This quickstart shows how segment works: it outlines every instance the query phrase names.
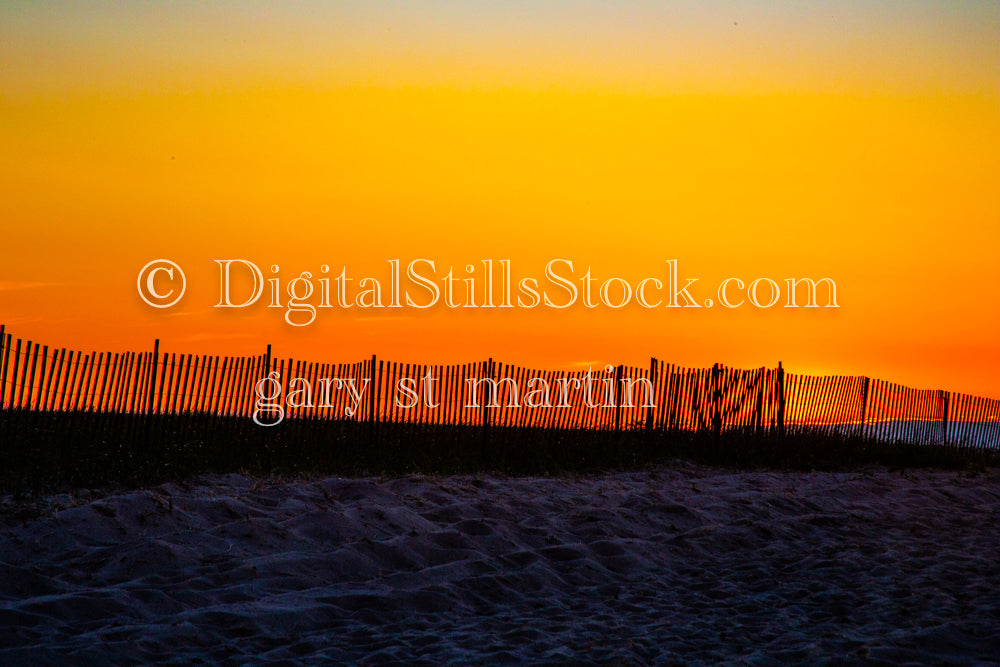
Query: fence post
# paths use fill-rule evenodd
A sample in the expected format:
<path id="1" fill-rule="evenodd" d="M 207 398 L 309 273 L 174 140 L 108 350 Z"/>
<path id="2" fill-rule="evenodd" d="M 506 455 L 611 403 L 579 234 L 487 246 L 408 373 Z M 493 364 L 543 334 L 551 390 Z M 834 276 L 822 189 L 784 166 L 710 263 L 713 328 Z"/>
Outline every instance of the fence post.
<path id="1" fill-rule="evenodd" d="M 484 390 L 483 397 L 484 403 L 482 409 L 482 429 L 484 436 L 488 431 L 490 420 L 489 404 L 495 399 L 496 391 L 493 387 L 492 383 L 487 382 L 486 386 L 491 389 L 490 396 L 488 400 Z M 488 361 L 482 362 L 482 370 L 484 378 L 488 378 L 492 380 L 493 374 L 493 361 L 491 356 Z"/>
<path id="2" fill-rule="evenodd" d="M 268 378 L 271 371 L 272 359 L 272 345 L 267 343 L 266 352 L 264 356 L 264 366 L 262 378 Z M 269 423 L 276 414 L 272 407 L 268 407 L 266 417 Z M 265 433 L 269 432 L 271 429 L 264 428 Z M 265 437 L 265 446 L 268 441 Z M 279 379 L 279 385 L 281 380 Z"/>
<path id="3" fill-rule="evenodd" d="M 861 409 L 860 430 L 863 437 L 866 430 L 867 406 L 870 381 L 868 377 L 864 377 L 862 393 Z"/>
<path id="4" fill-rule="evenodd" d="M 713 391 L 712 395 L 713 407 L 712 427 L 714 436 L 717 438 L 721 436 L 721 425 L 722 421 L 721 412 L 721 392 L 720 381 L 721 369 L 719 363 L 714 363 L 712 370 L 712 385 Z"/>
<path id="5" fill-rule="evenodd" d="M 765 367 L 760 367 L 757 372 L 757 395 L 754 409 L 753 424 L 753 430 L 755 434 L 759 436 L 762 432 L 764 404 L 763 403 L 764 391 L 767 375 L 767 371 Z"/>
<path id="6" fill-rule="evenodd" d="M 146 396 L 144 400 L 146 409 L 145 412 L 148 414 L 153 412 L 153 398 L 156 393 L 156 373 L 159 360 L 159 346 L 160 342 L 158 338 L 154 340 L 154 347 L 152 361 L 150 367 L 148 380 L 146 384 L 147 388 Z"/>
<path id="7" fill-rule="evenodd" d="M 152 420 L 148 416 L 154 413 L 154 409 L 153 405 L 155 392 L 156 380 L 156 371 L 159 359 L 159 346 L 160 342 L 157 337 L 154 341 L 154 348 L 151 362 L 147 371 L 148 377 L 144 380 L 143 384 L 146 388 L 146 394 L 139 403 L 144 407 L 143 411 L 146 416 L 142 421 L 142 439 L 144 446 L 148 449 L 150 442 L 150 437 Z M 159 401 L 158 399 L 156 409 L 159 410 Z M 166 370 L 166 364 L 164 363 L 163 369 Z"/>
<path id="8" fill-rule="evenodd" d="M 489 405 L 496 397 L 497 390 L 493 386 L 491 382 L 487 382 L 486 385 L 489 389 L 489 398 L 487 398 L 487 391 L 483 391 L 482 421 L 481 428 L 479 452 L 479 459 L 480 465 L 484 465 L 487 460 L 489 437 L 490 413 Z M 491 356 L 487 361 L 482 362 L 482 373 L 485 378 L 493 379 L 493 360 Z"/>
<path id="9" fill-rule="evenodd" d="M 785 434 L 785 420 L 784 422 L 785 413 L 784 370 L 779 360 L 776 375 L 776 387 L 778 403 L 777 416 L 778 435 L 782 438 Z"/>
<path id="10" fill-rule="evenodd" d="M 651 357 L 649 376 L 649 388 L 650 394 L 647 411 L 645 429 L 647 432 L 652 431 L 654 422 L 654 412 L 656 408 L 655 402 L 658 395 L 656 388 L 657 370 L 658 363 L 656 357 Z"/>
<path id="11" fill-rule="evenodd" d="M 375 378 L 376 356 L 374 353 L 371 358 L 369 373 L 369 383 L 368 387 L 369 399 L 369 441 L 374 444 L 376 410 L 375 401 L 375 395 L 376 383 Z"/>
<path id="12" fill-rule="evenodd" d="M 617 433 L 621 431 L 621 415 L 622 389 L 621 387 L 623 375 L 623 365 L 618 365 L 615 370 L 614 382 L 615 386 L 614 397 L 615 408 L 614 419 L 614 429 Z"/>
<path id="13" fill-rule="evenodd" d="M 4 399 L 6 379 L 6 360 L 9 352 L 6 338 L 5 325 L 0 324 L 0 417 L 4 417 Z M 0 430 L 0 459 L 4 458 L 4 444 L 7 439 L 7 434 Z"/>
<path id="14" fill-rule="evenodd" d="M 0 324 L 0 412 L 4 407 L 4 402 L 6 379 L 6 366 L 7 350 L 8 346 L 6 340 L 5 325 Z"/>
<path id="15" fill-rule="evenodd" d="M 944 445 L 948 445 L 948 429 L 949 403 L 950 393 L 942 390 L 943 398 L 943 403 L 942 436 Z"/>

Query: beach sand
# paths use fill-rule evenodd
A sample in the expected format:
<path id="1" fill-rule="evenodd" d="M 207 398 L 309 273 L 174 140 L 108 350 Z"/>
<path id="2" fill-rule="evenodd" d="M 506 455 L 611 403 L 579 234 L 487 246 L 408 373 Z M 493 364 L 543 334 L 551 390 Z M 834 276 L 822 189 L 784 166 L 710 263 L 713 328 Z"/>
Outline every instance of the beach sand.
<path id="1" fill-rule="evenodd" d="M 846 662 L 982 663 L 1000 661 L 1000 470 L 973 475 L 951 471 L 816 473 L 734 472 L 679 464 L 675 469 L 572 477 L 530 478 L 413 476 L 393 479 L 260 480 L 238 475 L 212 475 L 115 496 L 50 496 L 45 517 L 16 518 L 8 497 L 0 533 L 0 664 L 266 663 L 305 664 L 349 662 L 428 664 L 581 662 L 638 664 L 709 663 L 760 664 Z"/>

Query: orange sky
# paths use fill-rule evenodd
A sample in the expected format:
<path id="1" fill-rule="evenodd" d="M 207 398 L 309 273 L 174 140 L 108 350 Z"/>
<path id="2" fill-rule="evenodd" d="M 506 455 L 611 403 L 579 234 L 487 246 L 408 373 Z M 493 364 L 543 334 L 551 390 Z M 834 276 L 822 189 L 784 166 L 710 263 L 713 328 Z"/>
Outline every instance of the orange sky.
<path id="1" fill-rule="evenodd" d="M 748 2 L 720 4 L 535 4 L 313 5 L 111 6 L 10 4 L 0 13 L 0 188 L 0 319 L 16 336 L 88 350 L 148 349 L 157 336 L 167 351 L 253 353 L 272 342 L 278 354 L 328 360 L 353 360 L 375 353 L 388 360 L 433 362 L 495 359 L 554 369 L 608 361 L 647 365 L 649 356 L 684 365 L 773 366 L 779 359 L 793 372 L 867 374 L 922 388 L 943 388 L 1000 398 L 1000 244 L 1000 11 L 994 3 L 953 3 L 938 7 L 901 3 L 851 4 L 852 10 Z M 543 278 L 546 262 L 562 257 L 598 279 L 666 277 L 666 259 L 678 259 L 682 277 L 698 278 L 700 298 L 715 297 L 714 285 L 726 278 L 829 277 L 837 282 L 839 308 L 585 309 L 328 309 L 307 327 L 288 327 L 279 309 L 219 310 L 217 258 L 280 265 L 282 282 L 323 265 L 388 282 L 390 260 L 434 259 L 439 274 L 487 259 L 511 259 L 515 276 Z M 163 256 L 185 268 L 189 292 L 173 309 L 150 309 L 136 295 L 136 274 L 146 262 Z"/>

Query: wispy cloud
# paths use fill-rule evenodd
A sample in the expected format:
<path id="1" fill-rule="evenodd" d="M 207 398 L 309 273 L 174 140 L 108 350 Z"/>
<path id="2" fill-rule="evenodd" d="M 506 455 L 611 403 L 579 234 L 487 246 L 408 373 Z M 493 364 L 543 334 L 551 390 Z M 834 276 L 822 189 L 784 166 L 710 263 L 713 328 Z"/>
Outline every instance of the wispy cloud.
<path id="1" fill-rule="evenodd" d="M 215 334 L 213 333 L 196 333 L 178 339 L 178 340 L 196 342 L 201 341 L 224 340 L 244 339 L 255 338 L 255 334 L 247 333 Z"/>
<path id="2" fill-rule="evenodd" d="M 44 282 L 16 281 L 0 281 L 0 292 L 5 291 L 9 291 L 25 289 L 31 289 L 56 286 L 60 285 L 62 283 Z"/>
<path id="3" fill-rule="evenodd" d="M 5 317 L 2 323 L 9 327 L 38 322 L 42 321 L 42 318 L 38 317 Z M 50 320 L 46 320 L 48 323 Z"/>

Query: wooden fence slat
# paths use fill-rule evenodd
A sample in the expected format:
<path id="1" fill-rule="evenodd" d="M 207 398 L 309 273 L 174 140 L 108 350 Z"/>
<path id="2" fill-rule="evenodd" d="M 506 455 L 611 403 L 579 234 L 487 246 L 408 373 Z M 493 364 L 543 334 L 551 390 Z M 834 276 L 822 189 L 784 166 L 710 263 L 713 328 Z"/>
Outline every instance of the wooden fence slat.
<path id="1" fill-rule="evenodd" d="M 93 353 L 83 356 L 82 351 L 78 356 L 77 362 L 79 374 L 79 384 L 74 387 L 73 394 L 73 408 L 74 412 L 79 411 L 81 407 L 81 396 L 85 393 L 84 390 L 86 376 L 89 374 L 90 361 Z"/>
<path id="2" fill-rule="evenodd" d="M 62 378 L 66 357 L 67 348 L 63 348 L 56 353 L 59 360 L 54 379 L 51 385 L 51 392 L 47 406 L 48 411 L 55 411 L 57 398 L 60 394 L 59 387 Z M 54 358 L 53 368 L 56 368 L 55 360 Z M 0 400 L 0 408 L 2 408 L 2 400 Z"/>
<path id="3" fill-rule="evenodd" d="M 70 349 L 68 356 L 66 369 L 66 373 L 63 379 L 63 386 L 60 397 L 59 408 L 60 412 L 71 408 L 71 395 L 73 388 L 73 381 L 75 381 L 76 370 L 78 366 L 74 359 L 76 352 Z"/>
<path id="4" fill-rule="evenodd" d="M 24 360 L 21 366 L 21 378 L 19 386 L 18 397 L 16 407 L 23 409 L 25 396 L 27 387 L 26 388 L 28 370 L 30 365 L 29 360 L 32 347 L 32 341 L 28 340 L 26 343 L 24 354 Z M 20 345 L 17 350 L 20 351 Z M 16 366 L 15 368 L 15 377 L 16 375 Z"/>
<path id="5" fill-rule="evenodd" d="M 103 398 L 107 387 L 107 383 L 110 369 L 110 364 L 111 352 L 106 352 L 103 357 L 103 372 L 99 390 L 96 378 L 94 385 L 94 395 L 92 402 L 94 411 L 101 411 Z"/>
<path id="6" fill-rule="evenodd" d="M 20 367 L 20 362 L 22 343 L 21 339 L 16 339 L 14 345 L 15 351 L 13 357 L 13 365 L 10 377 L 10 394 L 8 406 L 11 410 L 19 407 L 19 402 L 17 398 L 20 386 L 22 386 L 18 381 L 18 371 Z"/>
<path id="7" fill-rule="evenodd" d="M 41 411 L 45 409 L 45 405 L 48 397 L 48 384 L 45 380 L 45 371 L 47 365 L 50 370 L 49 377 L 49 381 L 51 381 L 51 373 L 55 366 L 55 359 L 51 365 L 47 364 L 49 348 L 46 344 L 42 349 L 39 373 L 39 377 L 38 394 L 35 403 L 36 407 L 35 409 Z"/>
<path id="8" fill-rule="evenodd" d="M 4 409 L 4 401 L 6 393 L 7 373 L 7 361 L 9 357 L 9 353 L 10 341 L 9 336 L 5 333 L 6 329 L 5 325 L 0 324 L 0 410 Z"/>
<path id="9" fill-rule="evenodd" d="M 120 412 L 119 407 L 119 402 L 122 389 L 122 376 L 125 371 L 128 357 L 128 353 L 115 353 L 110 378 L 110 383 L 105 401 L 104 411 L 116 413 Z"/>

